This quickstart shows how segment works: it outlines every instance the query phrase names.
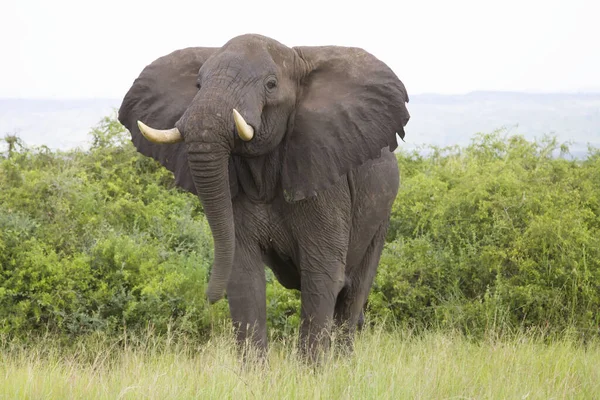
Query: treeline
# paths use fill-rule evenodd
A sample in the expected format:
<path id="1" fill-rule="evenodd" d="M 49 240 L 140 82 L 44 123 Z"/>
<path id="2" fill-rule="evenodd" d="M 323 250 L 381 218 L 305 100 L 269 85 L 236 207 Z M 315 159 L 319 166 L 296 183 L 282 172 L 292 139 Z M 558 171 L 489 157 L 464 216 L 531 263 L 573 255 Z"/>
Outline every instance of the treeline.
<path id="1" fill-rule="evenodd" d="M 575 332 L 583 337 L 599 334 L 600 318 L 600 150 L 591 148 L 585 160 L 571 160 L 567 147 L 551 137 L 535 142 L 497 132 L 473 137 L 471 145 L 461 148 L 427 148 L 425 152 L 397 153 L 402 185 L 394 205 L 390 232 L 367 308 L 367 319 L 371 324 L 418 329 L 454 329 L 475 337 L 491 332 L 536 329 L 549 333 Z M 203 339 L 228 317 L 227 304 L 223 301 L 209 307 L 203 294 L 212 260 L 212 238 L 199 201 L 192 195 L 174 188 L 172 175 L 154 161 L 135 152 L 127 133 L 115 119 L 106 117 L 91 133 L 91 150 L 60 152 L 45 148 L 27 148 L 17 137 L 6 137 L 0 160 L 0 334 L 19 337 L 48 332 L 68 337 L 96 332 L 111 335 L 127 330 L 173 331 Z M 297 329 L 299 320 L 299 293 L 282 288 L 268 272 L 268 316 L 271 335 L 282 336 Z"/>

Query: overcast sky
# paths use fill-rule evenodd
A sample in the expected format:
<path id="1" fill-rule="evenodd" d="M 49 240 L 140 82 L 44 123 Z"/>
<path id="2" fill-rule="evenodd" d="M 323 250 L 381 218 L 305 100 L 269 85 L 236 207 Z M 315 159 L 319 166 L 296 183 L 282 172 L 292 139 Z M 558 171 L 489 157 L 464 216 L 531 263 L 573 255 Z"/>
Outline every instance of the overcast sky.
<path id="1" fill-rule="evenodd" d="M 287 45 L 342 45 L 363 47 L 387 63 L 407 86 L 409 93 L 464 93 L 475 90 L 560 91 L 600 90 L 600 0 L 594 0 L 475 0 L 355 1 L 301 0 L 199 0 L 195 1 L 109 0 L 3 0 L 0 9 L 0 97 L 75 98 L 121 98 L 144 66 L 159 57 L 176 49 L 191 46 L 220 46 L 232 37 L 245 33 L 258 33 L 269 36 Z"/>

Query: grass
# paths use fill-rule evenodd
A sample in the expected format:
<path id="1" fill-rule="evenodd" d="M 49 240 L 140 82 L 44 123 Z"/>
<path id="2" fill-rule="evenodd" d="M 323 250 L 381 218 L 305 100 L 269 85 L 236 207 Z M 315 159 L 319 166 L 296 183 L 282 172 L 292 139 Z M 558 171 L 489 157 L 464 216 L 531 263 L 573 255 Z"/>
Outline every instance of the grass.
<path id="1" fill-rule="evenodd" d="M 511 339 L 473 342 L 460 335 L 441 333 L 412 334 L 405 332 L 371 332 L 358 336 L 354 355 L 350 357 L 333 357 L 317 369 L 310 368 L 298 362 L 293 344 L 277 343 L 271 347 L 267 366 L 255 365 L 242 369 L 230 340 L 223 337 L 202 345 L 149 337 L 135 344 L 99 339 L 83 341 L 66 347 L 44 340 L 28 345 L 4 342 L 0 359 L 0 397 L 4 399 L 240 399 L 545 399 L 600 399 L 600 342 L 583 344 L 567 339 L 547 342 L 531 335 L 520 335 Z"/>

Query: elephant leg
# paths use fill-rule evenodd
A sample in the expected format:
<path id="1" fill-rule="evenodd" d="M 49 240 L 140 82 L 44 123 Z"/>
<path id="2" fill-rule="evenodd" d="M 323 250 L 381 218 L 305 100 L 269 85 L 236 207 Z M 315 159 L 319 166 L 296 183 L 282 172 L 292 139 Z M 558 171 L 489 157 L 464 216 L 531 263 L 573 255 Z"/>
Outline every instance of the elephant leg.
<path id="1" fill-rule="evenodd" d="M 301 309 L 301 321 L 299 346 L 301 355 L 313 362 L 319 362 L 322 356 L 328 352 L 330 345 L 335 305 L 339 293 L 345 285 L 345 273 L 351 222 L 351 196 L 347 185 L 342 183 L 319 195 L 301 202 L 294 209 L 293 222 L 293 235 L 297 242 L 294 257 L 300 271 Z"/>
<path id="2" fill-rule="evenodd" d="M 339 261 L 333 273 L 310 271 L 302 274 L 301 309 L 300 351 L 303 356 L 313 362 L 318 362 L 321 356 L 329 350 L 331 329 L 333 325 L 333 317 L 336 298 L 344 283 L 343 266 Z"/>
<path id="3" fill-rule="evenodd" d="M 360 314 L 359 317 L 357 325 L 358 330 L 361 331 L 362 331 L 364 324 L 364 312 L 366 308 L 367 304 L 366 302 L 365 305 L 364 304 L 363 309 Z"/>
<path id="4" fill-rule="evenodd" d="M 227 287 L 227 296 L 237 342 L 245 358 L 250 348 L 257 351 L 260 356 L 265 356 L 267 347 L 266 312 L 266 280 L 264 267 L 258 249 L 252 250 L 237 245 L 235 253 L 234 263 Z"/>
<path id="5" fill-rule="evenodd" d="M 377 269 L 385 240 L 388 224 L 386 223 L 379 227 L 364 255 L 362 260 L 350 278 L 348 283 L 340 293 L 336 301 L 334 317 L 336 326 L 338 329 L 340 343 L 342 351 L 350 353 L 353 351 L 353 345 L 356 328 L 364 323 L 364 309 Z"/>

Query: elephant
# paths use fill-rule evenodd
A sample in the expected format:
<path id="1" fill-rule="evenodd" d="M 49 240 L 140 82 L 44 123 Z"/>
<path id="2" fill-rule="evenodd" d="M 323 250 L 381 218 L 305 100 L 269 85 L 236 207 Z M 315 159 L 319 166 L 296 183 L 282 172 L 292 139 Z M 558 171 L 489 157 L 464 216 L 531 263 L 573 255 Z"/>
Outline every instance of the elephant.
<path id="1" fill-rule="evenodd" d="M 400 180 L 395 150 L 409 120 L 407 88 L 384 62 L 362 48 L 337 46 L 288 46 L 260 34 L 245 34 L 232 38 L 221 47 L 190 47 L 176 50 L 153 61 L 140 72 L 123 99 L 117 115 L 120 123 L 126 127 L 138 152 L 154 159 L 172 172 L 177 186 L 199 197 L 214 240 L 214 258 L 206 291 L 210 305 L 226 296 L 238 344 L 250 343 L 263 354 L 267 349 L 265 265 L 285 288 L 301 291 L 300 355 L 313 359 L 331 349 L 331 331 L 339 329 L 342 343 L 352 351 L 354 337 L 377 270 Z"/>

